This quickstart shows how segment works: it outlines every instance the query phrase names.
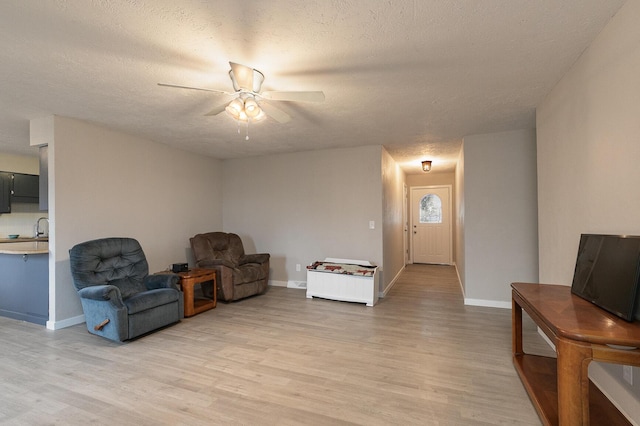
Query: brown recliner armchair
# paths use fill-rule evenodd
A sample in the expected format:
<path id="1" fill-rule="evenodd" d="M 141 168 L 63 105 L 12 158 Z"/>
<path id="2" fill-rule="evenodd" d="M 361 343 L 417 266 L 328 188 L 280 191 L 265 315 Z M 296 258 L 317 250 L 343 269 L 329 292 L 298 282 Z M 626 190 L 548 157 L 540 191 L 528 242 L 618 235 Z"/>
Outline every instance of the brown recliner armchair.
<path id="1" fill-rule="evenodd" d="M 256 254 L 245 254 L 241 238 L 235 233 L 211 232 L 195 235 L 190 241 L 197 267 L 216 269 L 217 295 L 218 299 L 227 302 L 233 301 L 265 292 L 268 285 L 270 253 Z"/>

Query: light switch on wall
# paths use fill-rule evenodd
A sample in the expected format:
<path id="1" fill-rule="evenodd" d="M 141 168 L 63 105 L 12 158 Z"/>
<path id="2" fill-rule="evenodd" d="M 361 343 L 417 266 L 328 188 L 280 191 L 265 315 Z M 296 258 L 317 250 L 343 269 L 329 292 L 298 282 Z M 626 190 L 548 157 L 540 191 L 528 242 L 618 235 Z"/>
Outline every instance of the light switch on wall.
<path id="1" fill-rule="evenodd" d="M 369 229 L 375 229 L 375 221 L 369 221 Z"/>

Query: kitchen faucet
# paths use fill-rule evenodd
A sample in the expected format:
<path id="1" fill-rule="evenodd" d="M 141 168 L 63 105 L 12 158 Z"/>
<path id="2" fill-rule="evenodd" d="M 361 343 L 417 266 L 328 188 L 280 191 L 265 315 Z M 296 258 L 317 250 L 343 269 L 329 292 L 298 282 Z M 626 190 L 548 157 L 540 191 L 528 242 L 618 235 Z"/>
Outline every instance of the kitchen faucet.
<path id="1" fill-rule="evenodd" d="M 49 222 L 49 221 L 47 217 L 40 217 L 37 221 L 34 227 L 34 230 L 35 238 L 46 235 L 45 234 L 45 232 L 41 231 L 40 228 L 40 223 L 43 219 L 47 221 L 48 224 Z"/>

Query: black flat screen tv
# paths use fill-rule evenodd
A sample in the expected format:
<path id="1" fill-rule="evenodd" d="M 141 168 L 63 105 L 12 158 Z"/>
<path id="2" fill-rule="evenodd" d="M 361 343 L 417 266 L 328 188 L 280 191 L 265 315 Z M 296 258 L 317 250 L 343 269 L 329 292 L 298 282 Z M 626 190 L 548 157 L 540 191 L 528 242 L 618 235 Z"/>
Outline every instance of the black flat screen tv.
<path id="1" fill-rule="evenodd" d="M 572 293 L 587 300 L 604 309 L 628 321 L 640 318 L 639 286 L 640 278 L 640 236 L 624 236 L 589 234 L 582 234 L 580 240 L 572 287 Z"/>

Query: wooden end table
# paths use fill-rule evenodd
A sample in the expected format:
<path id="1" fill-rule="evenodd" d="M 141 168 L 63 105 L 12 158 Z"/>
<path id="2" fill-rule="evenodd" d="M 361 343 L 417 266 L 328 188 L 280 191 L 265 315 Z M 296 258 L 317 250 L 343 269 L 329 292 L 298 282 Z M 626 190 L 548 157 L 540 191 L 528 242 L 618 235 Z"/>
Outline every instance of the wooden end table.
<path id="1" fill-rule="evenodd" d="M 216 271 L 213 269 L 196 268 L 183 272 L 176 273 L 180 278 L 179 284 L 184 294 L 184 313 L 185 317 L 190 317 L 207 310 L 215 308 L 217 304 L 217 292 Z M 196 298 L 194 290 L 195 285 L 203 283 L 213 281 L 213 298 Z"/>
<path id="2" fill-rule="evenodd" d="M 630 424 L 627 420 L 596 386 L 591 383 L 588 376 L 588 365 L 592 360 L 625 365 L 640 366 L 640 324 L 627 322 L 572 294 L 569 286 L 523 283 L 512 283 L 512 333 L 514 365 L 544 425 L 625 425 Z M 523 310 L 527 312 L 536 324 L 556 346 L 557 359 L 527 354 L 523 351 L 522 324 Z"/>

